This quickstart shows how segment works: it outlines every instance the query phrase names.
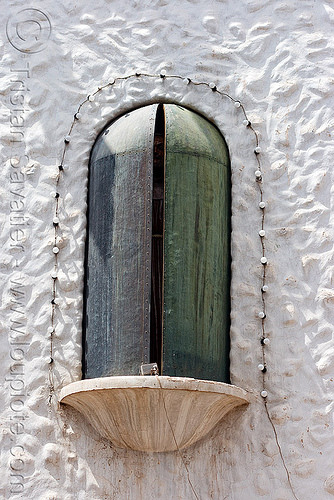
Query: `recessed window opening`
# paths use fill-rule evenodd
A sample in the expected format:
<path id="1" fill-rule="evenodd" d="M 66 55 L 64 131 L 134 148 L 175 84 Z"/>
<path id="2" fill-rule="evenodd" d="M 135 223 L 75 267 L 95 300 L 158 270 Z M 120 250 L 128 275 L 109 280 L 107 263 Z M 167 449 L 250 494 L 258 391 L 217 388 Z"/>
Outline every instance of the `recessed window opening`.
<path id="1" fill-rule="evenodd" d="M 158 365 L 159 373 L 161 373 L 161 360 L 162 342 L 163 320 L 163 247 L 164 225 L 164 160 L 165 138 L 164 115 L 163 106 L 159 105 L 157 110 L 154 140 L 153 167 L 153 185 L 152 208 L 152 249 L 151 280 L 151 308 L 150 341 L 150 363 L 155 363 Z"/>
<path id="2" fill-rule="evenodd" d="M 86 246 L 84 343 L 83 368 L 85 378 L 119 375 L 138 375 L 142 366 L 157 362 L 160 374 L 229 382 L 230 248 L 230 165 L 227 145 L 217 128 L 203 117 L 192 111 L 174 104 L 154 104 L 133 111 L 117 119 L 100 134 L 93 148 L 90 161 L 88 200 L 88 232 Z"/>

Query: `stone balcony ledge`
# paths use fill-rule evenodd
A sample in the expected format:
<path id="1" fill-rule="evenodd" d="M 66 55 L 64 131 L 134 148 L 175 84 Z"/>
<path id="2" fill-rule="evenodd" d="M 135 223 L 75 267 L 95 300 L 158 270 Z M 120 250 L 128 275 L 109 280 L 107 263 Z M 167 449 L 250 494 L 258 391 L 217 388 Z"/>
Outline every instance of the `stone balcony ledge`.
<path id="1" fill-rule="evenodd" d="M 117 447 L 149 452 L 169 452 L 188 447 L 208 434 L 223 418 L 226 414 L 235 408 L 249 403 L 249 397 L 246 391 L 235 386 L 219 382 L 166 376 L 118 376 L 83 380 L 66 385 L 60 393 L 60 402 L 71 406 L 81 412 L 102 437 L 109 439 Z"/>

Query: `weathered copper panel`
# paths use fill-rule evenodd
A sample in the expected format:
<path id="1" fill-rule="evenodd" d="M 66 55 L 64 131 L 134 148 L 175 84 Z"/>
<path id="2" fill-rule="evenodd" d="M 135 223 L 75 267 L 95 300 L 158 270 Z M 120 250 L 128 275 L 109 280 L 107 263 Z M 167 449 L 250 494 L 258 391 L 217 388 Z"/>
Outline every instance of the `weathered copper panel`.
<path id="1" fill-rule="evenodd" d="M 163 341 L 163 375 L 182 376 L 229 382 L 230 248 L 230 164 L 226 143 L 217 129 L 204 118 L 190 111 L 175 105 L 165 105 L 166 127 L 164 266 L 164 318 Z"/>
<path id="2" fill-rule="evenodd" d="M 153 105 L 136 110 L 118 119 L 101 134 L 93 149 L 90 165 L 90 177 L 88 201 L 88 233 L 86 267 L 86 287 L 85 346 L 84 373 L 86 378 L 90 378 L 111 375 L 138 375 L 141 363 L 149 363 L 149 354 L 151 262 L 152 167 L 154 124 L 157 106 Z"/>

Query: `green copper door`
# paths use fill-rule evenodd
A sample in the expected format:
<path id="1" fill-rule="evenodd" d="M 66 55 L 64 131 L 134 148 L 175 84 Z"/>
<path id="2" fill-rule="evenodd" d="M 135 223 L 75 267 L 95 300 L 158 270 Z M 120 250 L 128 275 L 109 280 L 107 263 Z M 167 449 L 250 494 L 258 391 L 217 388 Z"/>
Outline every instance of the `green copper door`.
<path id="1" fill-rule="evenodd" d="M 194 112 L 175 105 L 165 105 L 166 136 L 165 181 L 164 283 L 163 366 L 162 373 L 166 375 L 191 377 L 229 382 L 230 274 L 230 166 L 227 146 L 219 131 L 208 121 Z"/>
<path id="2" fill-rule="evenodd" d="M 84 344 L 84 377 L 89 378 L 114 375 L 138 375 L 143 365 L 157 363 L 161 375 L 188 377 L 229 382 L 230 270 L 230 164 L 227 146 L 218 129 L 206 119 L 194 112 L 174 104 L 155 104 L 132 111 L 116 120 L 104 130 L 95 143 L 91 154 L 88 205 L 88 233 L 86 249 Z"/>

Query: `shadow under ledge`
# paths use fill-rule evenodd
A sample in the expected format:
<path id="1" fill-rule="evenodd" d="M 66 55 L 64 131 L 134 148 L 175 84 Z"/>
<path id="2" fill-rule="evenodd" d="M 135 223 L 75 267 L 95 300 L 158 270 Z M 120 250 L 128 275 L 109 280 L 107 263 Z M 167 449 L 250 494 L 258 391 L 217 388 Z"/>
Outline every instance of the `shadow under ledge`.
<path id="1" fill-rule="evenodd" d="M 188 447 L 205 436 L 222 420 L 225 415 L 238 406 L 249 404 L 250 399 L 246 391 L 238 387 L 220 382 L 179 377 L 157 376 L 114 376 L 78 381 L 65 386 L 60 392 L 60 402 L 71 406 L 83 414 L 100 435 L 108 439 L 117 447 L 148 452 L 169 452 Z"/>

